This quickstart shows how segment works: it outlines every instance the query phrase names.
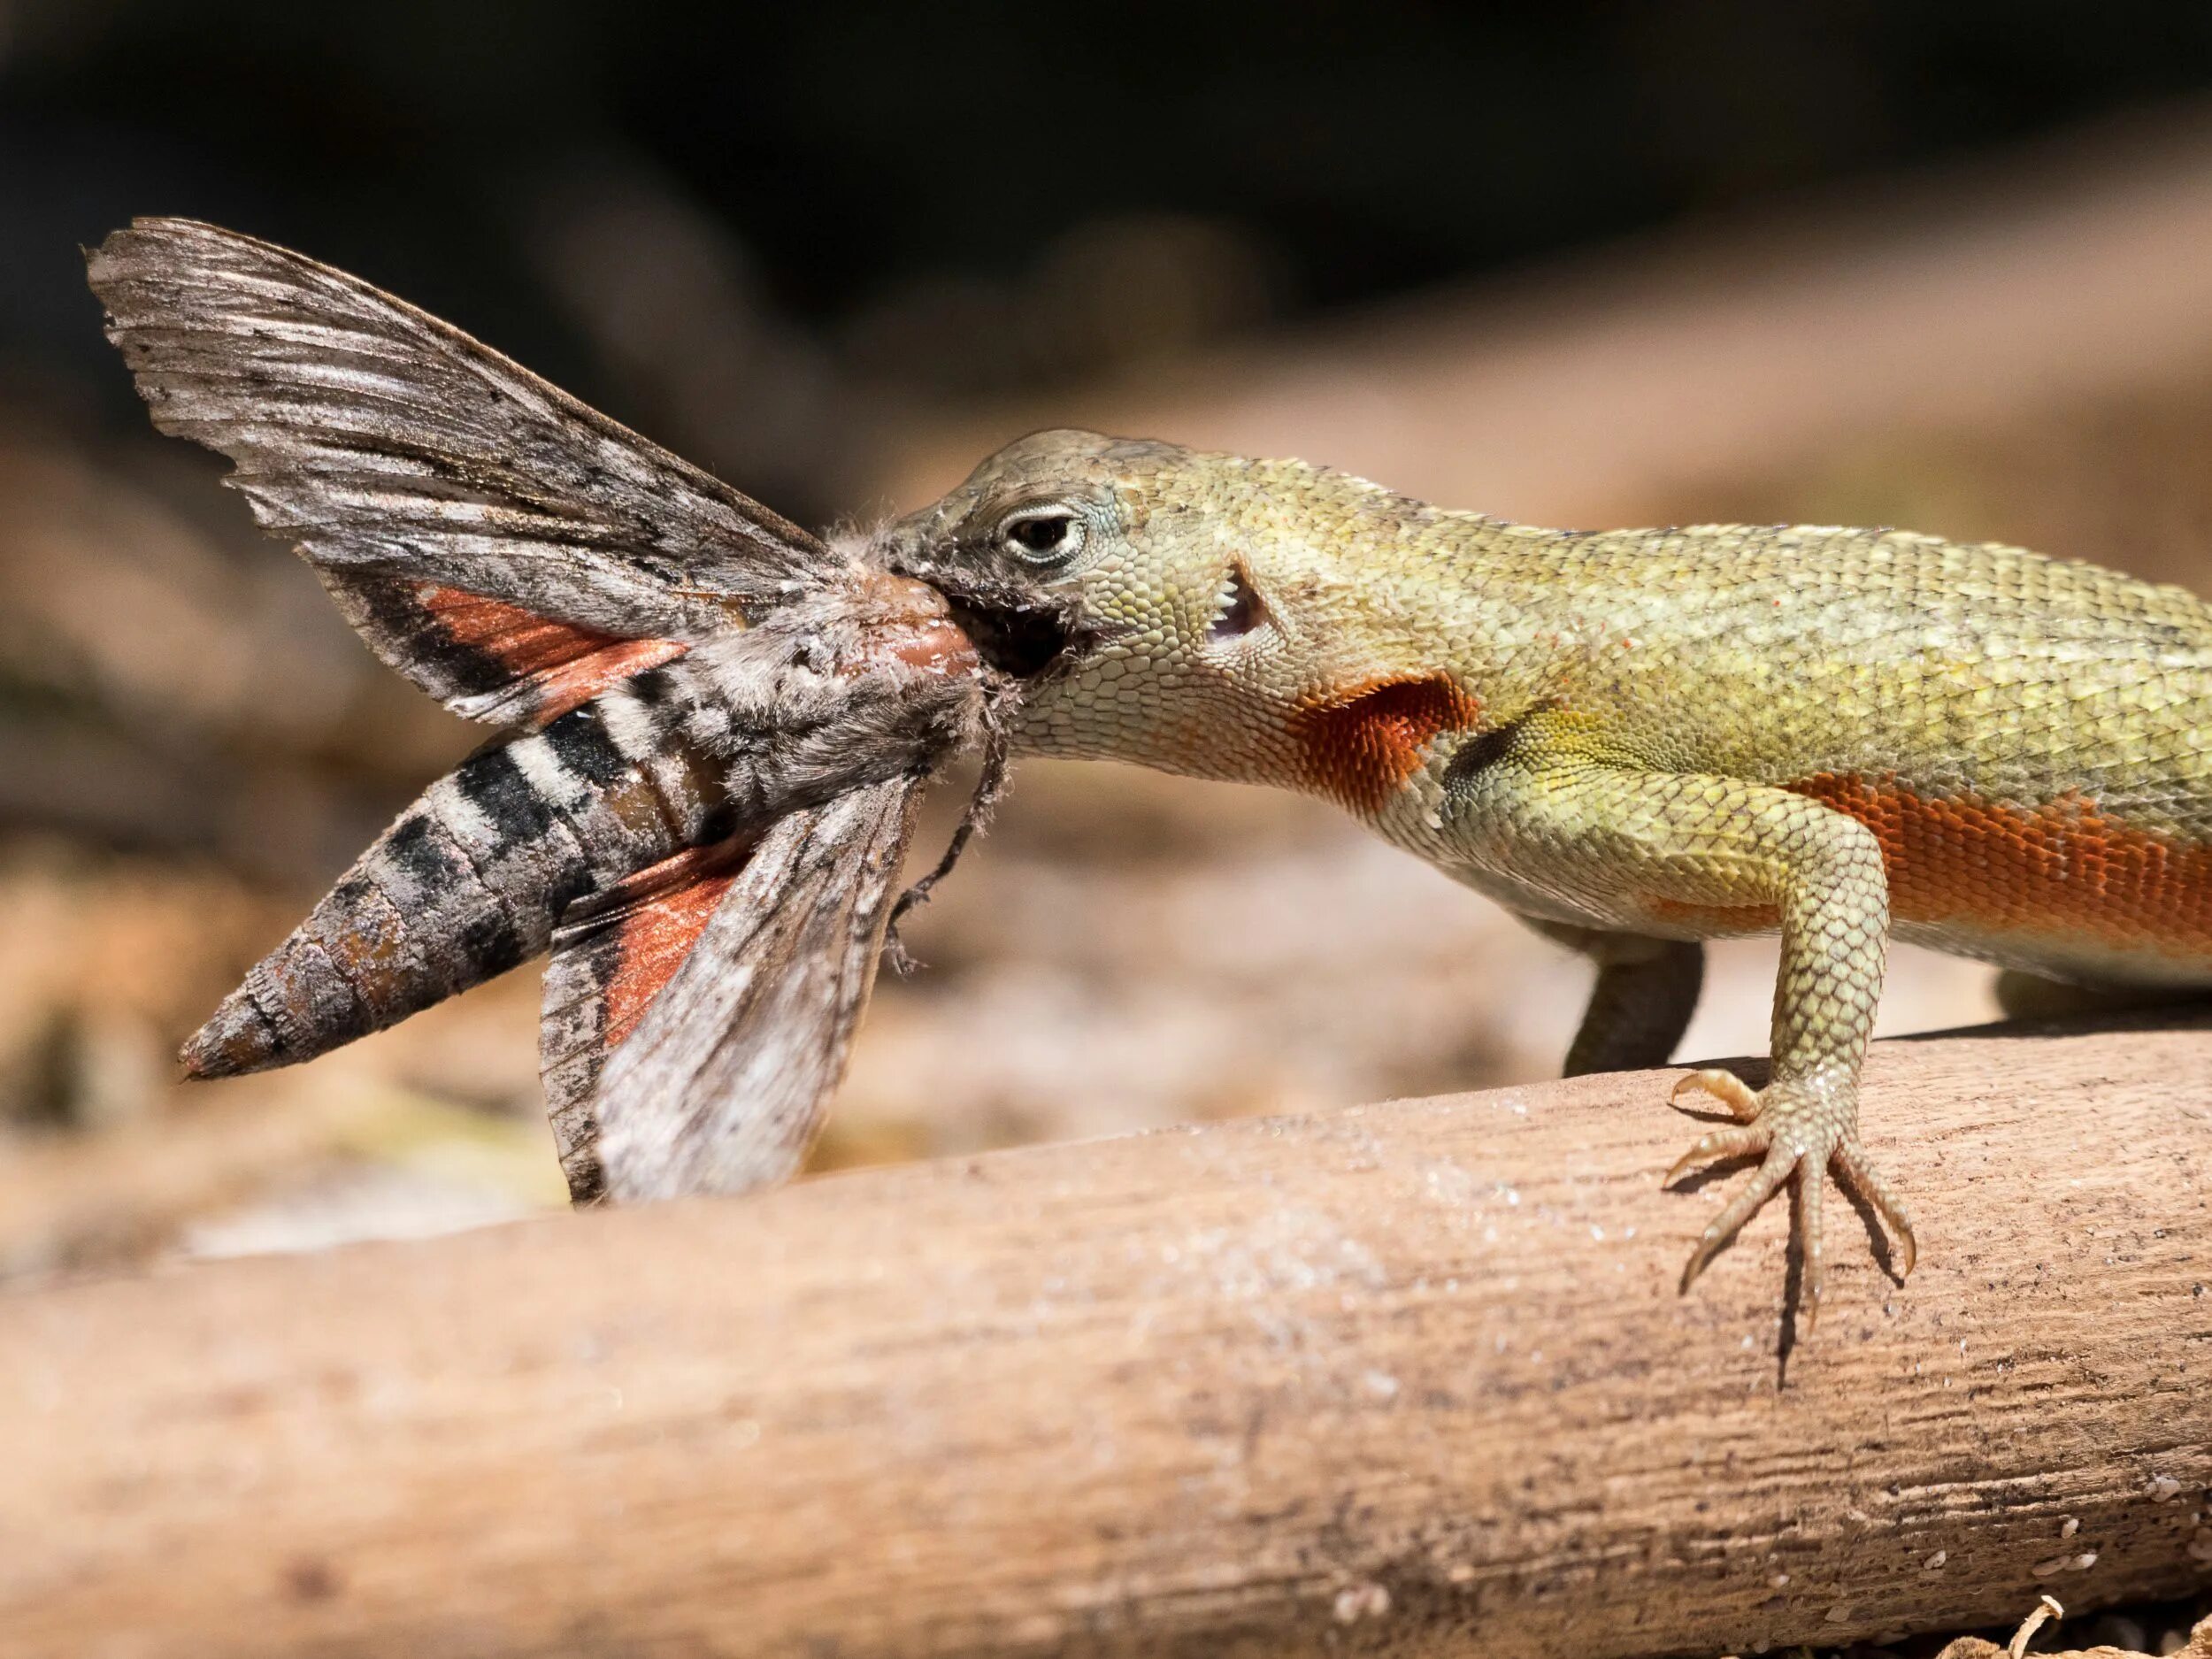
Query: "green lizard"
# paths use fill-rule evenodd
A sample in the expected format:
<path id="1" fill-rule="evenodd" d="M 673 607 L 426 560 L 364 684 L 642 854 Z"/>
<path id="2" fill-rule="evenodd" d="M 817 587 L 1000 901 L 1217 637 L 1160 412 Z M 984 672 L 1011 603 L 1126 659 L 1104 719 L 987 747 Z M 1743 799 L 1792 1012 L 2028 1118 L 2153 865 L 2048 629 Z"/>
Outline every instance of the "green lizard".
<path id="1" fill-rule="evenodd" d="M 1703 1161 L 1756 1154 L 1758 1169 L 1701 1235 L 1683 1287 L 1771 1194 L 1793 1179 L 1809 1322 L 1820 1305 L 1824 1169 L 1851 1183 L 1896 1233 L 1901 1274 L 1915 1259 L 1912 1223 L 1863 1151 L 1857 1088 L 1892 935 L 2062 981 L 2132 987 L 2212 987 L 2212 606 L 2184 591 L 2015 549 L 1879 529 L 1725 526 L 1594 533 L 1549 530 L 1432 506 L 1331 470 L 1064 431 L 1032 435 L 986 461 L 959 489 L 886 532 L 894 565 L 970 603 L 963 618 L 985 649 L 1036 657 L 1054 642 L 1017 638 L 992 603 L 1038 584 L 1071 607 L 1080 632 L 1024 701 L 1013 740 L 1018 752 L 1119 759 L 1187 774 L 1286 787 L 1332 797 L 1381 834 L 1596 960 L 1597 986 L 1566 1063 L 1570 1073 L 1666 1064 L 1696 1001 L 1703 939 L 1780 933 L 1769 1084 L 1755 1091 L 1726 1071 L 1694 1071 L 1674 1091 L 1717 1096 L 1740 1123 L 1699 1137 L 1667 1179 Z"/>

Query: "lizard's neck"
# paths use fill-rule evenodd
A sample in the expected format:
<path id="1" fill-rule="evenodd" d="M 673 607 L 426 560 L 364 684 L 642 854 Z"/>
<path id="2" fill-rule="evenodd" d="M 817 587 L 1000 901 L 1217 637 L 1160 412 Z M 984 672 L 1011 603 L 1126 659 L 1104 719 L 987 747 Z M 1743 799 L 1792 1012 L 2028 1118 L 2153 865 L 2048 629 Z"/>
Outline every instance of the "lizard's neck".
<path id="1" fill-rule="evenodd" d="M 1029 701 L 1018 738 L 1030 753 L 1129 761 L 1175 772 L 1318 792 L 1371 817 L 1447 731 L 1479 730 L 1520 712 L 1531 697 L 1519 626 L 1536 608 L 1502 598 L 1500 573 L 1518 545 L 1555 537 L 1470 512 L 1450 512 L 1375 492 L 1309 522 L 1293 519 L 1242 545 L 1209 534 L 1202 553 L 1177 547 L 1171 625 L 1139 628 Z M 1133 594 L 1170 588 L 1153 568 L 1128 588 L 1093 597 L 1103 609 L 1129 613 Z M 1249 593 L 1217 604 L 1217 596 L 1248 583 Z M 1214 561 L 1235 565 L 1226 588 Z"/>

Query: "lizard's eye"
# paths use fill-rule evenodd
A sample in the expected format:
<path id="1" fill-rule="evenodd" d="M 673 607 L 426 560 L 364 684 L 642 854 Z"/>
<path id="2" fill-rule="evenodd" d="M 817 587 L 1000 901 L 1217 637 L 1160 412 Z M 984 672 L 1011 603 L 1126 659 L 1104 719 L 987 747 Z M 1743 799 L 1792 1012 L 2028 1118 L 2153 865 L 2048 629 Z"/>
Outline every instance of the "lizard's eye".
<path id="1" fill-rule="evenodd" d="M 1036 565 L 1059 564 L 1073 557 L 1084 545 L 1085 529 L 1082 519 L 1064 506 L 1030 508 L 1010 515 L 1000 526 L 1000 535 L 1009 553 L 1026 563 Z"/>

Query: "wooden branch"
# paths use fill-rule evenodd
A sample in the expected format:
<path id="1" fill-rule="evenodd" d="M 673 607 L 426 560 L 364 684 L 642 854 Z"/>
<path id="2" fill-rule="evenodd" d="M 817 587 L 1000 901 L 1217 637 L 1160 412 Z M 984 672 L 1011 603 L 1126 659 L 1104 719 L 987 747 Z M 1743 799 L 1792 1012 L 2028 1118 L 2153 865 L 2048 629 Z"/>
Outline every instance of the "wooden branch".
<path id="1" fill-rule="evenodd" d="M 827 1178 L 764 1197 L 552 1218 L 464 1236 L 0 1295 L 0 1653 L 168 1655 L 1477 1654 L 1617 1656 L 1748 1648 L 2015 1621 L 2047 1589 L 2075 1611 L 2212 1581 L 2212 1025 L 1987 1035 L 1879 1045 L 1867 1094 L 1870 1144 L 1921 1216 L 1924 1265 L 1903 1290 L 1884 1279 L 1838 1203 L 1825 1324 L 1778 1362 L 1786 1217 L 1771 1209 L 1685 1299 L 1674 1277 L 1726 1184 L 1663 1194 L 1657 1175 L 1694 1131 L 1646 1073 Z"/>

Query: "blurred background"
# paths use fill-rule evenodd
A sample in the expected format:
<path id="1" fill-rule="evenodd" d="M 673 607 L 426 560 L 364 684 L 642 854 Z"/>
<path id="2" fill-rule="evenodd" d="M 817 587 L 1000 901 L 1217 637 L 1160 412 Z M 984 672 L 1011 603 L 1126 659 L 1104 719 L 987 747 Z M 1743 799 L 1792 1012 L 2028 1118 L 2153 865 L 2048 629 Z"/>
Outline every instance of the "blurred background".
<path id="1" fill-rule="evenodd" d="M 135 213 L 189 213 L 299 247 L 442 314 L 791 516 L 859 520 L 932 497 L 996 445 L 1035 426 L 1076 424 L 1336 464 L 1440 502 L 1561 526 L 1730 519 L 1871 522 L 2018 542 L 2212 588 L 2212 8 L 2200 4 L 1638 4 L 1453 9 L 1409 1 L 764 9 L 642 0 L 319 7 L 277 0 L 0 0 L 0 1275 L 449 1228 L 559 1202 L 534 1071 L 537 974 L 527 970 L 305 1069 L 188 1090 L 174 1084 L 174 1046 L 401 805 L 480 736 L 375 664 L 286 549 L 257 536 L 212 457 L 153 435 L 83 285 L 78 250 Z M 987 841 L 910 932 L 926 972 L 881 989 L 819 1161 L 830 1166 L 1549 1076 L 1578 1015 L 1587 973 L 1482 902 L 1309 802 L 1101 768 L 1031 765 Z M 1755 944 L 1722 950 L 1689 1052 L 1761 1050 L 1773 956 Z M 1983 970 L 1900 952 L 1885 1030 L 1970 1022 L 1992 1009 Z"/>

